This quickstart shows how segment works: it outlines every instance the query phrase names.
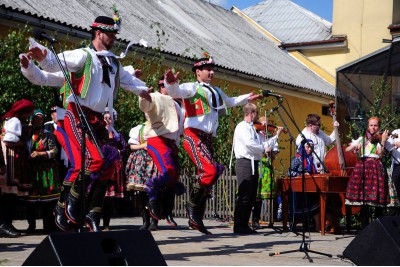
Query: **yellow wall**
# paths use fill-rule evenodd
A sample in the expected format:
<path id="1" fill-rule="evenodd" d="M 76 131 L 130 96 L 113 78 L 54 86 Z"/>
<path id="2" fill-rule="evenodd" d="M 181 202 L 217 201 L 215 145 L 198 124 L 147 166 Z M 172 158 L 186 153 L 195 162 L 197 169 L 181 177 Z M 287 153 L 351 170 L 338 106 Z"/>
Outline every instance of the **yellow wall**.
<path id="1" fill-rule="evenodd" d="M 293 56 L 312 70 L 318 75 L 327 81 L 334 86 L 336 82 L 335 75 L 335 69 L 337 65 L 338 60 L 337 56 L 341 55 L 340 51 L 335 52 L 330 50 L 328 54 L 326 51 L 308 51 L 306 50 L 301 52 L 293 50 L 288 53 Z"/>
<path id="2" fill-rule="evenodd" d="M 333 50 L 302 50 L 301 53 L 318 67 L 309 67 L 317 73 L 319 68 L 325 70 L 334 77 L 336 76 L 336 68 L 337 68 L 388 45 L 387 43 L 383 43 L 381 39 L 392 39 L 388 27 L 391 23 L 400 23 L 400 0 L 333 0 L 333 17 L 332 34 L 341 36 L 343 35 L 347 36 L 348 48 Z"/>
<path id="3" fill-rule="evenodd" d="M 382 39 L 391 39 L 390 31 L 387 27 L 394 22 L 393 14 L 396 13 L 397 18 L 400 10 L 395 11 L 393 2 L 399 0 L 350 0 L 334 0 L 333 5 L 333 24 L 332 31 L 333 35 L 341 35 L 346 34 L 348 39 L 348 50 L 344 55 L 344 61 L 341 65 L 348 63 L 388 45 L 382 42 Z"/>

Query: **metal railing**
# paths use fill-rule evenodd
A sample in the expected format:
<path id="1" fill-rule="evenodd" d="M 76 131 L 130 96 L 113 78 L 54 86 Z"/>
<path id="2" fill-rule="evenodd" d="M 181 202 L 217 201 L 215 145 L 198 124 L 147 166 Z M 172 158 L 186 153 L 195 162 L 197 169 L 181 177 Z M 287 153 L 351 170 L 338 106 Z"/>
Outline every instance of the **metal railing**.
<path id="1" fill-rule="evenodd" d="M 235 205 L 235 197 L 237 189 L 237 181 L 236 176 L 230 175 L 228 170 L 225 170 L 223 174 L 219 178 L 215 184 L 212 191 L 212 197 L 207 202 L 204 218 L 215 218 L 227 221 L 229 220 L 233 220 L 234 209 Z M 197 175 L 184 172 L 180 177 L 180 181 L 185 185 L 187 192 L 180 196 L 176 197 L 175 202 L 174 215 L 177 217 L 187 217 L 186 210 L 186 203 L 188 199 L 190 188 Z M 263 203 L 261 216 L 261 220 L 265 221 L 269 221 L 269 201 L 264 199 Z"/>
<path id="2" fill-rule="evenodd" d="M 236 177 L 229 175 L 228 171 L 224 171 L 224 173 L 222 174 L 214 185 L 211 194 L 211 198 L 207 200 L 206 208 L 204 218 L 217 218 L 225 220 L 229 220 L 233 218 L 234 205 L 235 201 L 235 195 L 237 188 L 237 184 Z M 190 189 L 192 184 L 196 178 L 196 174 L 189 174 L 188 172 L 184 172 L 180 177 L 180 181 L 186 186 L 187 192 L 180 196 L 176 197 L 175 202 L 175 206 L 174 213 L 176 217 L 187 217 L 186 212 L 186 203 L 188 199 Z"/>

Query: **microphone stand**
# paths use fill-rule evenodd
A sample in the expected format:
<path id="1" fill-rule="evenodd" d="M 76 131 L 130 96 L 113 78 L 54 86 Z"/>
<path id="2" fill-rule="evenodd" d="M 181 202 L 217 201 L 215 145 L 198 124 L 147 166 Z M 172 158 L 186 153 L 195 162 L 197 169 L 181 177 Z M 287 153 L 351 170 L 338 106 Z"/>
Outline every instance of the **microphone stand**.
<path id="1" fill-rule="evenodd" d="M 307 141 L 306 137 L 304 135 L 301 131 L 296 123 L 293 118 L 282 104 L 280 101 L 279 107 L 282 108 L 285 113 L 297 130 L 301 136 L 302 140 L 301 144 L 303 153 L 302 158 L 303 165 L 302 170 L 302 203 L 303 207 L 302 216 L 303 221 L 302 230 L 302 241 L 298 250 L 290 250 L 281 252 L 277 252 L 269 253 L 269 257 L 270 256 L 285 254 L 296 252 L 304 252 L 306 258 L 310 261 L 308 262 L 313 262 L 313 259 L 309 256 L 309 252 L 325 256 L 332 258 L 332 255 L 330 254 L 315 251 L 309 249 L 308 243 L 306 243 L 305 238 L 305 224 L 306 220 L 305 211 L 306 200 L 305 185 L 305 170 L 304 161 L 305 155 L 304 157 L 305 152 L 304 145 L 307 144 L 311 147 Z M 324 164 L 320 161 L 325 171 L 326 169 Z M 314 151 L 313 149 L 313 153 L 317 156 Z M 307 213 L 307 219 L 308 217 L 308 211 Z"/>
<path id="2" fill-rule="evenodd" d="M 77 110 L 79 115 L 80 123 L 77 127 L 80 127 L 82 131 L 81 148 L 81 166 L 80 175 L 82 186 L 82 191 L 80 192 L 82 199 L 81 204 L 82 202 L 81 211 L 81 218 L 79 223 L 78 232 L 83 232 L 83 227 L 84 223 L 86 206 L 85 203 L 85 180 L 83 179 L 84 175 L 85 167 L 85 162 L 86 140 L 86 134 L 88 133 L 97 149 L 101 157 L 104 158 L 99 145 L 98 144 L 94 134 L 88 122 L 85 114 L 80 103 L 78 98 L 73 89 L 72 82 L 71 84 L 70 78 L 62 64 L 60 59 L 55 51 L 54 42 L 49 40 L 51 50 L 54 55 L 68 85 L 71 89 L 71 93 L 74 99 Z"/>
<path id="3" fill-rule="evenodd" d="M 278 108 L 281 104 L 282 106 L 282 98 L 279 98 L 278 102 L 278 106 L 271 109 L 270 114 L 271 114 L 275 111 L 277 111 L 278 115 L 283 123 L 283 124 L 287 130 L 290 137 L 290 159 L 292 156 L 292 152 L 293 142 L 294 138 L 289 129 L 284 119 L 281 115 Z M 270 196 L 269 200 L 270 210 L 270 222 L 267 228 L 272 228 L 276 232 L 279 228 L 278 229 L 274 228 L 273 223 L 274 225 L 273 219 L 271 223 L 271 219 L 273 215 L 272 202 L 272 182 L 275 181 L 274 176 L 274 171 L 272 165 L 272 156 L 271 159 L 271 171 L 270 192 Z M 282 225 L 282 230 L 278 233 L 282 234 L 282 232 L 288 231 L 287 226 L 288 225 Z M 289 178 L 290 177 L 289 191 L 291 191 L 291 181 L 292 177 L 290 172 Z M 284 217 L 286 222 L 287 220 L 287 214 L 282 214 L 282 221 Z M 292 197 L 293 196 L 289 195 L 289 204 L 291 201 Z M 265 236 L 271 233 L 267 233 L 263 235 Z M 274 151 L 271 151 L 271 156 L 273 152 Z M 298 235 L 300 234 L 295 233 Z"/>
<path id="4" fill-rule="evenodd" d="M 279 228 L 274 228 L 274 212 L 273 205 L 274 207 L 272 194 L 273 190 L 273 183 L 275 183 L 274 175 L 273 160 L 273 145 L 270 152 L 270 162 L 269 167 L 267 163 L 265 167 L 265 168 L 269 168 L 270 172 L 269 179 L 270 179 L 269 192 L 268 202 L 269 202 L 268 208 L 269 218 L 269 223 L 267 227 L 273 229 L 273 230 L 278 232 Z M 264 141 L 267 142 L 269 141 L 268 134 L 268 121 L 267 116 L 265 111 L 265 115 L 264 115 L 267 120 L 266 127 L 264 135 Z M 263 173 L 262 168 L 262 160 L 260 164 L 261 166 L 260 170 L 261 169 L 260 173 L 264 174 Z M 279 233 L 281 234 L 284 230 L 280 230 Z M 263 236 L 270 234 L 271 233 L 267 233 Z M 266 155 L 266 159 L 268 157 L 267 153 Z"/>

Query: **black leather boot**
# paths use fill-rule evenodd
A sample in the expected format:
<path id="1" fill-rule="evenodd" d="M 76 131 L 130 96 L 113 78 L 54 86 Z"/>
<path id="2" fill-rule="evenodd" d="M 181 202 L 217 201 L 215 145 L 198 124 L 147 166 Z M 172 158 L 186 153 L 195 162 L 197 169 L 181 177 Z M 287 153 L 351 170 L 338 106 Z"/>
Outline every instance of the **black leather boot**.
<path id="1" fill-rule="evenodd" d="M 70 221 L 75 224 L 79 224 L 80 220 L 81 202 L 79 195 L 77 196 L 73 194 L 72 189 L 69 195 L 68 195 L 66 203 L 65 214 Z"/>
<path id="2" fill-rule="evenodd" d="M 246 235 L 253 234 L 257 233 L 257 232 L 249 227 L 248 223 L 251 211 L 251 206 L 248 204 L 236 204 L 234 214 L 234 223 L 233 232 L 236 234 Z"/>
<path id="3" fill-rule="evenodd" d="M 205 227 L 202 220 L 201 204 L 204 198 L 205 198 L 206 188 L 199 185 L 200 184 L 195 184 L 193 187 L 189 196 L 189 199 L 186 206 L 187 214 L 188 212 L 189 222 L 188 221 L 189 227 L 190 227 L 199 231 L 205 234 L 211 234 Z"/>
<path id="4" fill-rule="evenodd" d="M 65 213 L 65 206 L 66 200 L 70 192 L 71 188 L 71 183 L 64 180 L 62 185 L 61 187 L 59 200 L 58 200 L 54 209 L 54 217 L 55 223 L 58 228 L 63 231 L 67 231 L 71 228 L 69 224 L 68 219 Z"/>
<path id="5" fill-rule="evenodd" d="M 68 219 L 65 213 L 65 206 L 63 203 L 57 202 L 54 212 L 55 219 L 55 223 L 59 229 L 63 230 L 61 231 L 66 231 L 70 230 L 70 226 L 68 222 Z"/>
<path id="6" fill-rule="evenodd" d="M 138 229 L 143 230 L 147 230 L 149 228 L 150 224 L 150 217 L 151 217 L 148 209 L 146 208 L 145 207 L 142 211 L 143 225 Z"/>
<path id="7" fill-rule="evenodd" d="M 88 226 L 90 230 L 90 232 L 100 232 L 102 231 L 99 224 L 100 224 L 100 220 L 101 214 L 100 212 L 91 211 L 86 215 L 85 219 L 85 223 L 87 227 Z"/>
<path id="8" fill-rule="evenodd" d="M 175 227 L 177 226 L 177 224 L 174 219 L 173 217 L 173 213 L 175 198 L 175 193 L 171 190 L 167 190 L 166 194 L 165 192 L 164 204 L 165 214 L 165 218 L 168 224 Z"/>
<path id="9" fill-rule="evenodd" d="M 147 229 L 151 231 L 155 231 L 159 230 L 158 225 L 158 220 L 157 220 L 153 218 L 151 218 L 151 222 L 149 228 Z"/>
<path id="10" fill-rule="evenodd" d="M 0 236 L 10 238 L 15 238 L 20 236 L 21 234 L 20 232 L 16 231 L 14 227 L 11 226 L 4 222 L 0 223 Z"/>
<path id="11" fill-rule="evenodd" d="M 261 214 L 262 205 L 262 201 L 256 201 L 254 204 L 253 208 L 252 219 L 252 228 L 255 229 L 261 229 L 261 227 L 259 223 L 260 218 Z"/>
<path id="12" fill-rule="evenodd" d="M 88 187 L 91 182 L 90 174 L 85 174 L 82 179 L 80 176 L 76 179 L 72 185 L 68 195 L 67 194 L 65 213 L 68 218 L 71 222 L 75 224 L 79 224 L 81 220 L 81 216 L 82 200 L 86 196 L 86 192 Z M 84 192 L 84 195 L 82 196 L 82 192 Z"/>
<path id="13" fill-rule="evenodd" d="M 157 198 L 157 200 L 149 201 L 148 205 L 149 209 L 149 214 L 150 212 L 151 217 L 157 220 L 161 220 L 162 218 L 161 210 L 160 208 L 160 204 L 158 200 Z"/>
<path id="14" fill-rule="evenodd" d="M 27 220 L 29 225 L 25 232 L 28 234 L 31 234 L 35 232 L 36 228 L 36 205 L 34 204 L 28 204 L 27 207 L 27 213 L 26 211 L 27 216 Z"/>
<path id="15" fill-rule="evenodd" d="M 204 198 L 202 200 L 200 204 L 199 210 L 199 214 L 200 214 L 202 221 L 204 218 L 205 214 L 208 200 L 212 198 L 212 196 L 210 192 L 208 191 L 210 190 L 206 190 L 206 194 Z"/>

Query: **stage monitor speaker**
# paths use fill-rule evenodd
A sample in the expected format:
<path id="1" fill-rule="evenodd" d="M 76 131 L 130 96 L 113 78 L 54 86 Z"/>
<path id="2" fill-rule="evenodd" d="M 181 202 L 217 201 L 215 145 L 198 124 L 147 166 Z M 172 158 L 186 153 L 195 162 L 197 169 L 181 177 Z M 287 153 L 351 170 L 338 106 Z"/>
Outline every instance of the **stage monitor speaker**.
<path id="1" fill-rule="evenodd" d="M 126 266 L 130 265 L 159 266 L 166 266 L 166 263 L 151 233 L 147 230 L 127 230 L 125 231 L 113 231 L 90 233 L 92 232 L 76 233 L 57 233 L 51 234 L 44 239 L 25 261 L 22 265 L 29 266 L 60 266 L 64 265 L 71 266 Z"/>
<path id="2" fill-rule="evenodd" d="M 394 216 L 396 217 L 387 216 L 389 217 L 381 217 L 375 220 L 356 236 L 343 252 L 343 256 L 351 260 L 355 265 L 393 265 L 400 266 L 400 217 Z"/>

